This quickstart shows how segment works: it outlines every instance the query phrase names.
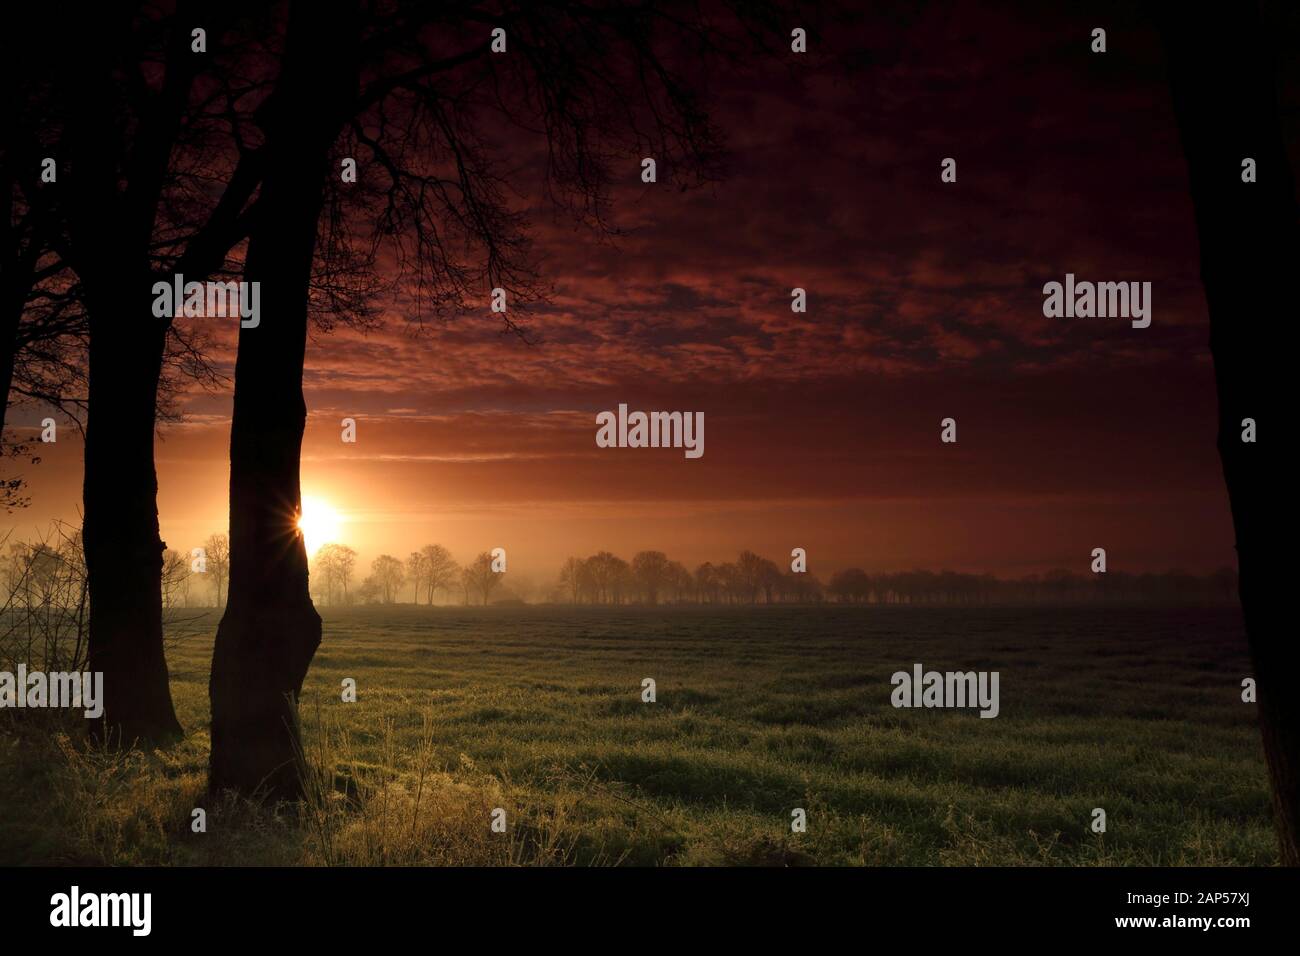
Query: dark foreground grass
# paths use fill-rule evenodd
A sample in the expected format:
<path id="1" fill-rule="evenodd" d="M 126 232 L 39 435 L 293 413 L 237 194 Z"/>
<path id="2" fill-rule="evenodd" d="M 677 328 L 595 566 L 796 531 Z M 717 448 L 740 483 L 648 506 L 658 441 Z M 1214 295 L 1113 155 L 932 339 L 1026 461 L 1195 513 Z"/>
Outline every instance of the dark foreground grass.
<path id="1" fill-rule="evenodd" d="M 1241 702 L 1241 679 L 1250 674 L 1238 612 L 1223 610 L 796 608 L 685 609 L 401 608 L 325 612 L 325 639 L 307 680 L 302 707 L 306 745 L 320 785 L 306 808 L 291 812 L 210 799 L 204 791 L 210 639 L 186 639 L 171 654 L 173 689 L 187 739 L 167 752 L 111 754 L 32 727 L 0 729 L 0 863 L 546 864 L 1259 865 L 1277 862 L 1255 706 Z M 1001 713 L 981 720 L 974 711 L 902 710 L 890 706 L 890 675 L 920 662 L 928 669 L 1000 671 Z M 791 833 L 791 810 L 807 810 L 807 833 Z M 357 680 L 358 702 L 340 701 L 343 678 Z M 656 680 L 658 702 L 641 703 L 641 681 Z M 193 809 L 207 812 L 207 833 L 191 832 Z M 1108 815 L 1105 834 L 1090 831 L 1094 807 Z M 491 813 L 506 810 L 507 833 L 492 833 Z"/>

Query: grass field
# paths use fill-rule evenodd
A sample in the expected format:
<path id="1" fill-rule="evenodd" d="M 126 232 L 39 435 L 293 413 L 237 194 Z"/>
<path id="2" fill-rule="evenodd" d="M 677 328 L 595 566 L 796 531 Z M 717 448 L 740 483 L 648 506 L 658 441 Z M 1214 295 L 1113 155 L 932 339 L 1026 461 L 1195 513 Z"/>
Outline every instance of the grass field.
<path id="1" fill-rule="evenodd" d="M 204 788 L 210 638 L 186 638 L 171 653 L 173 690 L 187 739 L 171 751 L 122 755 L 90 751 L 77 739 L 0 724 L 0 862 L 147 864 L 381 864 L 1268 865 L 1277 861 L 1255 706 L 1240 701 L 1240 679 L 1250 674 L 1238 612 L 1223 610 L 800 608 L 399 608 L 325 611 L 325 638 L 306 683 L 302 710 L 305 740 L 321 786 L 304 810 L 292 812 L 210 800 Z M 972 711 L 894 709 L 889 675 L 919 662 L 931 670 L 999 670 L 1001 711 L 995 720 Z M 807 833 L 790 832 L 793 808 L 807 810 Z M 340 701 L 341 680 L 357 680 L 358 702 Z M 644 677 L 657 681 L 657 702 L 640 701 Z M 207 833 L 191 832 L 195 807 L 207 811 Z M 1107 811 L 1106 833 L 1089 829 L 1096 807 Z M 492 833 L 491 813 L 506 810 L 507 832 Z"/>

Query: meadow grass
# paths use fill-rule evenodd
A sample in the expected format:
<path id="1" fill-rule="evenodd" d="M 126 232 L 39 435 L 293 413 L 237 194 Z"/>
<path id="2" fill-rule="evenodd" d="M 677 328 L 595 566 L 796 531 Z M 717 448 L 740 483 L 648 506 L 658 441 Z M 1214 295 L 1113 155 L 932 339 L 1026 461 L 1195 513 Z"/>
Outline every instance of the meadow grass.
<path id="1" fill-rule="evenodd" d="M 1224 609 L 921 609 L 866 607 L 640 608 L 395 608 L 324 610 L 325 637 L 305 684 L 301 711 L 313 796 L 300 808 L 270 808 L 206 795 L 209 638 L 186 638 L 169 651 L 173 691 L 187 738 L 167 751 L 108 753 L 86 745 L 75 722 L 0 722 L 0 863 L 410 865 L 743 865 L 1268 865 L 1278 862 L 1255 707 L 1241 701 L 1241 680 L 1250 673 L 1238 612 Z M 889 675 L 919 662 L 927 669 L 1000 671 L 1001 713 L 981 720 L 974 711 L 894 709 Z M 499 806 L 507 813 L 507 833 L 492 833 L 490 815 Z M 807 833 L 791 833 L 792 809 L 807 810 Z M 342 679 L 357 680 L 358 702 L 341 702 Z M 192 809 L 206 809 L 207 833 L 191 832 Z M 640 700 L 644 677 L 656 680 L 657 702 Z M 1105 834 L 1089 829 L 1097 806 L 1108 814 Z"/>

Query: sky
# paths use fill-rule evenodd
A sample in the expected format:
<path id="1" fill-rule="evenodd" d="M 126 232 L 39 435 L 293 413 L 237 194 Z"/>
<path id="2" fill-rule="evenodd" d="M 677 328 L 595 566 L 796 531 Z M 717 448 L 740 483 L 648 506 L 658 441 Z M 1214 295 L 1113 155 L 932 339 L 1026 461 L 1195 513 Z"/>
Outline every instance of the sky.
<path id="1" fill-rule="evenodd" d="M 1212 569 L 1234 563 L 1232 528 L 1215 445 L 1215 393 L 1190 196 L 1155 34 L 1118 5 L 1103 16 L 960 3 L 903 18 L 867 18 L 814 40 L 810 54 L 767 57 L 714 79 L 710 106 L 728 144 L 728 177 L 697 191 L 641 182 L 638 155 L 612 196 L 617 239 L 595 235 L 551 214 L 538 187 L 534 149 L 518 148 L 520 200 L 529 208 L 540 269 L 554 296 L 527 319 L 532 345 L 506 333 L 489 308 L 423 327 L 391 307 L 380 329 L 315 334 L 308 348 L 305 388 L 309 416 L 302 465 L 304 493 L 338 513 L 338 538 L 369 559 L 439 541 L 461 560 L 504 546 L 512 569 L 546 580 L 568 555 L 660 549 L 691 567 L 750 548 L 779 561 L 801 546 L 820 577 L 851 565 L 877 572 L 922 567 L 1016 575 L 1062 567 L 1086 573 L 1093 547 L 1106 547 L 1110 570 Z M 183 552 L 225 527 L 230 385 L 185 396 L 185 422 L 163 428 L 157 446 L 162 538 Z M 692 461 L 678 449 L 597 448 L 596 414 L 618 408 L 705 413 L 705 454 Z M 1070 273 L 1082 280 L 1151 282 L 1152 325 L 1139 330 L 1122 318 L 1045 318 L 1043 286 Z M 26 538 L 55 517 L 75 521 L 81 481 L 80 444 L 68 428 L 28 473 L 32 506 L 0 521 Z M 233 370 L 233 330 L 213 320 L 214 361 Z M 33 426 L 44 412 L 29 406 L 13 413 L 15 424 Z M 1107 52 L 1089 51 L 1095 26 L 1107 27 Z M 792 288 L 807 289 L 807 313 L 790 311 Z M 940 421 L 956 419 L 957 443 L 940 442 Z M 341 441 L 342 418 L 357 420 L 357 442 Z M 941 161 L 956 159 L 957 182 L 941 182 Z"/>

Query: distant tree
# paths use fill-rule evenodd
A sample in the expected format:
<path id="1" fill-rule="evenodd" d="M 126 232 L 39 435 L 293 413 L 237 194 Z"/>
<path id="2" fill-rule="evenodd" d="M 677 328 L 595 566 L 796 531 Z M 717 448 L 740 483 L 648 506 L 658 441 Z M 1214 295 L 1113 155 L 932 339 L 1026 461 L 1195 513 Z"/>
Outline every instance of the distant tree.
<path id="1" fill-rule="evenodd" d="M 413 603 L 418 605 L 420 589 L 425 580 L 425 559 L 420 551 L 410 552 L 405 564 L 407 579 L 413 586 Z"/>
<path id="2" fill-rule="evenodd" d="M 736 563 L 738 582 L 742 598 L 749 603 L 756 603 L 759 592 L 763 588 L 768 577 L 768 566 L 772 564 L 752 551 L 746 550 L 741 552 Z"/>
<path id="3" fill-rule="evenodd" d="M 732 562 L 724 562 L 716 567 L 715 571 L 719 591 L 728 604 L 738 602 L 744 599 L 745 588 L 741 573 L 737 564 Z"/>
<path id="4" fill-rule="evenodd" d="M 600 551 L 586 560 L 585 568 L 590 577 L 594 592 L 594 601 L 598 603 L 613 603 L 619 576 L 626 564 L 609 551 Z"/>
<path id="5" fill-rule="evenodd" d="M 348 603 L 348 589 L 357 556 L 356 550 L 344 545 L 336 545 L 335 558 L 336 573 L 342 589 L 344 604 Z"/>
<path id="6" fill-rule="evenodd" d="M 317 577 L 324 586 L 323 593 L 328 604 L 348 603 L 348 585 L 351 579 L 357 555 L 355 550 L 347 546 L 334 543 L 327 543 L 317 550 L 312 567 L 312 574 Z M 336 593 L 339 599 L 336 603 Z"/>
<path id="7" fill-rule="evenodd" d="M 615 556 L 611 564 L 610 583 L 610 602 L 616 605 L 620 605 L 630 600 L 635 593 L 635 584 L 630 564 L 626 561 Z"/>
<path id="8" fill-rule="evenodd" d="M 492 558 L 489 552 L 481 552 L 466 569 L 471 587 L 482 596 L 482 604 L 486 606 L 494 589 L 500 584 L 503 574 L 492 570 Z"/>
<path id="9" fill-rule="evenodd" d="M 660 551 L 642 551 L 633 556 L 630 568 L 636 586 L 643 600 L 650 605 L 656 605 L 663 589 L 668 582 L 670 574 L 670 563 L 666 555 Z"/>
<path id="10" fill-rule="evenodd" d="M 425 545 L 420 552 L 422 573 L 428 595 L 428 603 L 432 605 L 435 595 L 439 591 L 450 589 L 457 579 L 460 569 L 449 550 L 440 544 Z"/>
<path id="11" fill-rule="evenodd" d="M 676 561 L 671 561 L 668 566 L 667 577 L 667 584 L 674 602 L 679 603 L 686 601 L 689 597 L 694 587 L 694 581 L 691 574 L 684 565 Z"/>
<path id="12" fill-rule="evenodd" d="M 163 553 L 163 564 L 161 578 L 162 605 L 164 609 L 169 609 L 188 602 L 189 579 L 191 574 L 190 561 L 188 557 L 172 549 L 165 549 Z"/>
<path id="13" fill-rule="evenodd" d="M 35 546 L 10 540 L 0 532 L 0 541 L 10 544 L 3 563 L 3 588 L 0 592 L 0 668 L 11 670 L 19 660 L 47 671 L 83 671 L 86 667 L 88 592 L 79 528 L 56 522 Z"/>
<path id="14" fill-rule="evenodd" d="M 596 573 L 597 563 L 594 558 L 590 557 L 579 562 L 578 585 L 581 597 L 588 603 L 594 604 L 598 603 L 600 590 Z"/>
<path id="15" fill-rule="evenodd" d="M 61 569 L 65 559 L 63 551 L 54 543 L 43 542 L 33 545 L 18 541 L 10 542 L 6 571 L 10 596 L 17 599 L 13 604 L 29 609 L 51 605 L 58 590 L 58 582 Z"/>
<path id="16" fill-rule="evenodd" d="M 779 590 L 783 582 L 782 574 L 778 566 L 771 559 L 760 558 L 758 577 L 758 583 L 764 595 L 764 601 L 769 604 L 773 603 L 775 595 Z"/>
<path id="17" fill-rule="evenodd" d="M 357 590 L 357 602 L 361 604 L 393 603 L 383 599 L 383 585 L 380 580 L 375 574 L 370 574 L 363 580 Z"/>
<path id="18" fill-rule="evenodd" d="M 311 560 L 309 568 L 310 581 L 315 593 L 317 601 L 326 604 L 332 603 L 332 597 L 334 586 L 334 575 L 332 555 L 333 544 L 326 544 L 317 549 Z"/>
<path id="19" fill-rule="evenodd" d="M 575 604 L 580 603 L 583 590 L 584 563 L 582 559 L 571 557 L 567 558 L 560 571 L 559 578 L 560 587 L 571 602 Z"/>
<path id="20" fill-rule="evenodd" d="M 697 600 L 702 603 L 716 603 L 718 599 L 719 585 L 719 578 L 717 570 L 711 562 L 705 562 L 698 566 L 693 576 L 697 595 Z"/>
<path id="21" fill-rule="evenodd" d="M 403 563 L 398 559 L 390 555 L 382 554 L 373 560 L 371 564 L 371 573 L 372 583 L 377 589 L 379 599 L 385 604 L 395 603 L 399 590 L 405 579 L 405 573 Z"/>
<path id="22" fill-rule="evenodd" d="M 850 568 L 838 572 L 833 575 L 827 589 L 829 593 L 835 597 L 837 601 L 849 603 L 866 603 L 871 590 L 871 582 L 869 576 L 860 568 Z"/>
<path id="23" fill-rule="evenodd" d="M 203 545 L 205 556 L 206 569 L 205 573 L 209 575 L 215 590 L 215 606 L 219 608 L 223 605 L 224 586 L 228 579 L 229 569 L 229 538 L 225 533 L 210 535 Z"/>
<path id="24" fill-rule="evenodd" d="M 782 595 L 788 599 L 797 603 L 810 603 L 821 599 L 822 586 L 819 580 L 812 574 L 808 572 L 795 572 L 787 570 L 782 577 L 780 588 Z"/>

